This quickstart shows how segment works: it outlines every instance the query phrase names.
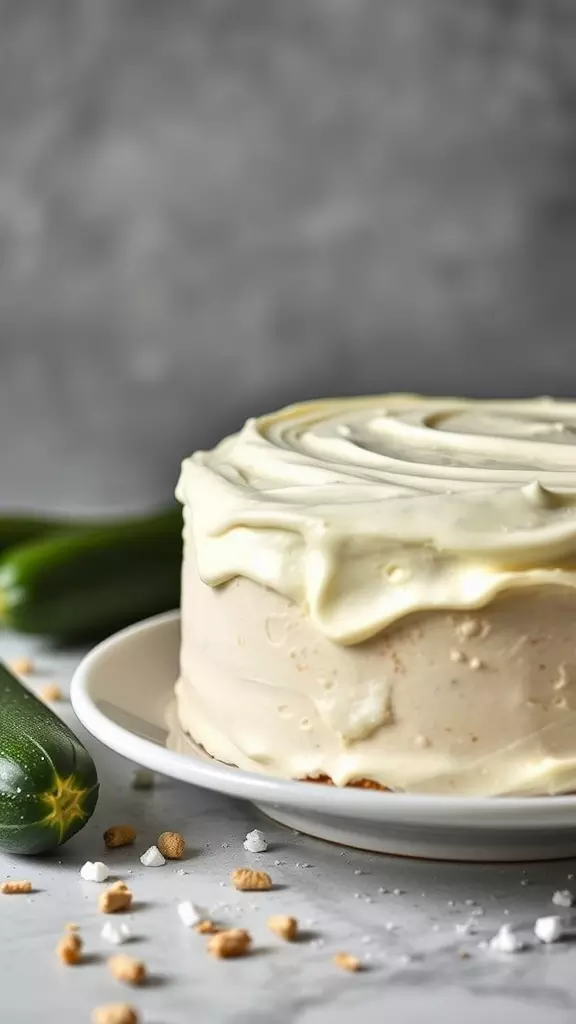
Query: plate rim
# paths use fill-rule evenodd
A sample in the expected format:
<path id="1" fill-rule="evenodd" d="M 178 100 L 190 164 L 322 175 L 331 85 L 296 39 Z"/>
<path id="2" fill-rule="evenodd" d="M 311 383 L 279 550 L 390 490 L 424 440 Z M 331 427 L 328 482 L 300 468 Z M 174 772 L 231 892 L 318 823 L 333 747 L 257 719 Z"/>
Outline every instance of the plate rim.
<path id="1" fill-rule="evenodd" d="M 70 686 L 70 700 L 76 716 L 87 731 L 105 746 L 128 759 L 159 773 L 202 788 L 258 803 L 304 809 L 332 817 L 367 819 L 391 823 L 487 829 L 517 828 L 576 827 L 576 795 L 529 797 L 492 797 L 440 794 L 386 793 L 342 787 L 325 786 L 297 780 L 286 780 L 226 765 L 221 762 L 177 753 L 136 734 L 108 717 L 98 706 L 90 691 L 90 679 L 93 668 L 112 656 L 117 648 L 143 634 L 173 626 L 180 618 L 180 610 L 174 610 L 142 620 L 115 633 L 101 641 L 84 656 L 75 670 Z"/>

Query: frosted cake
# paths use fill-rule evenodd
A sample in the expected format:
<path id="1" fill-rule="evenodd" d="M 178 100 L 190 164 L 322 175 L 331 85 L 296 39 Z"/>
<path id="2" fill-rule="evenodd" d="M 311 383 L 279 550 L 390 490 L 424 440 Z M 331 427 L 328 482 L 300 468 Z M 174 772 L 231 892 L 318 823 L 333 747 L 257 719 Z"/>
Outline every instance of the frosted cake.
<path id="1" fill-rule="evenodd" d="M 395 395 L 305 403 L 247 422 L 241 431 L 207 452 L 198 452 L 184 462 L 177 491 L 184 508 L 181 674 L 176 686 L 178 718 L 184 730 L 211 755 L 226 763 L 279 777 L 398 791 L 470 795 L 557 794 L 576 790 L 576 404 L 551 400 L 483 401 Z"/>

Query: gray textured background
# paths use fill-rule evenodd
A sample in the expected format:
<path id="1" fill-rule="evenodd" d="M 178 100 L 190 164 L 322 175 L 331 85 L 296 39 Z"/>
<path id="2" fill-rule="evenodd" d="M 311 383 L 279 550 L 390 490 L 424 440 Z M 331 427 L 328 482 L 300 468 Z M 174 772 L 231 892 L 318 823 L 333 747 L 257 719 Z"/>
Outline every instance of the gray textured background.
<path id="1" fill-rule="evenodd" d="M 571 0 L 126 0 L 0 0 L 0 502 L 74 509 L 148 504 L 170 491 L 181 456 L 238 425 L 245 415 L 311 395 L 396 388 L 507 394 L 572 392 L 576 319 L 576 4 Z"/>

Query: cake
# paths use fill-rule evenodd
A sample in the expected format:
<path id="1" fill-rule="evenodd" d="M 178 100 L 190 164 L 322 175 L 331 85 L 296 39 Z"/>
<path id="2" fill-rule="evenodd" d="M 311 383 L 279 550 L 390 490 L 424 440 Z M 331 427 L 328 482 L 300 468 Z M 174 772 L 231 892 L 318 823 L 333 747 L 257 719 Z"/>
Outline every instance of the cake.
<path id="1" fill-rule="evenodd" d="M 247 422 L 238 433 L 184 461 L 177 490 L 184 512 L 181 671 L 176 687 L 177 714 L 182 729 L 219 761 L 278 777 L 406 792 L 488 796 L 557 794 L 576 791 L 576 404 L 547 398 L 504 402 L 399 395 L 306 402 Z"/>

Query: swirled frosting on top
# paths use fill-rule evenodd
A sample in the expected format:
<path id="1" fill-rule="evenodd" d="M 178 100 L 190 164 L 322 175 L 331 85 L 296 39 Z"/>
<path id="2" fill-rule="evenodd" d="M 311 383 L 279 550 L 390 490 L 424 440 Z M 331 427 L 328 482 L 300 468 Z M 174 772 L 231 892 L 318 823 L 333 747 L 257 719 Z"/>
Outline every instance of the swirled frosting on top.
<path id="1" fill-rule="evenodd" d="M 193 532 L 199 572 L 204 582 L 214 586 L 238 576 L 250 578 L 297 602 L 326 636 L 340 644 L 360 643 L 410 612 L 432 609 L 469 609 L 481 607 L 503 590 L 549 584 L 576 587 L 576 403 L 548 399 L 488 401 L 396 395 L 303 403 L 247 422 L 242 430 L 208 452 L 198 452 L 183 463 L 177 494 L 186 507 L 186 520 Z"/>

